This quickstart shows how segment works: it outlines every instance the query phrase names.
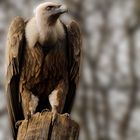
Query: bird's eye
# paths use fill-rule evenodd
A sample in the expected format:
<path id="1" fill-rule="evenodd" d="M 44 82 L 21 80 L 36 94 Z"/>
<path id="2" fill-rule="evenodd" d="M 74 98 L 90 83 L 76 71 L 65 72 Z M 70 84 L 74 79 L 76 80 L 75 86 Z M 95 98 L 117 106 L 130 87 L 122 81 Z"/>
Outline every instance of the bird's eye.
<path id="1" fill-rule="evenodd" d="M 48 11 L 54 8 L 54 6 L 47 6 L 47 8 L 46 8 Z"/>

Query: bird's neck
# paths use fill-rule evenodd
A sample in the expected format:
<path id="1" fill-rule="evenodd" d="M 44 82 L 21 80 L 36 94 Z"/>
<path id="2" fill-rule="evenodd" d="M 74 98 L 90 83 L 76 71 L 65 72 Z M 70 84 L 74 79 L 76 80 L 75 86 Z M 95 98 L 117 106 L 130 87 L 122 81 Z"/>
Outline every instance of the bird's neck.
<path id="1" fill-rule="evenodd" d="M 39 34 L 39 43 L 43 45 L 45 43 L 47 43 L 51 45 L 55 44 L 58 39 L 63 37 L 64 33 L 64 30 L 62 25 L 60 21 L 58 19 L 55 24 L 51 25 L 48 25 L 46 20 L 42 18 L 41 19 L 37 19 L 36 17 L 36 23 Z"/>

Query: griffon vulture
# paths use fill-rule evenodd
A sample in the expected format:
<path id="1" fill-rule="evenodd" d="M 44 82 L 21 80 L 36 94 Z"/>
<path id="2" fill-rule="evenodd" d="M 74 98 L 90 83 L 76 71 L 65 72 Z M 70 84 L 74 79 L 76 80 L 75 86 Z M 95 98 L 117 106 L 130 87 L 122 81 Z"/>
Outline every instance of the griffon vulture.
<path id="1" fill-rule="evenodd" d="M 79 26 L 74 20 L 67 26 L 59 19 L 60 15 L 68 11 L 66 7 L 67 6 L 56 3 L 50 2 L 46 2 L 39 5 L 35 10 L 35 14 L 32 18 L 27 21 L 20 17 L 16 17 L 12 22 L 10 26 L 8 34 L 7 49 L 7 65 L 6 88 L 6 93 L 8 101 L 8 111 L 10 115 L 10 121 L 12 129 L 13 137 L 16 138 L 17 131 L 15 127 L 16 122 L 23 119 L 27 119 L 32 116 L 36 112 L 40 112 L 44 109 L 50 109 L 53 113 L 53 119 L 55 119 L 57 113 L 70 113 L 72 107 L 78 81 L 79 77 L 79 71 L 81 48 L 81 35 L 80 31 Z"/>

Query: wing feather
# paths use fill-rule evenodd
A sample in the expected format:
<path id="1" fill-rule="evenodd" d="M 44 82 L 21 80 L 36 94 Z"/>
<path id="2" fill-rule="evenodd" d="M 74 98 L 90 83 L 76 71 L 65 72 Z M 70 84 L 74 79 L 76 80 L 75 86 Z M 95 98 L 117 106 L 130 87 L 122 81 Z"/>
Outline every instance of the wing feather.
<path id="1" fill-rule="evenodd" d="M 22 118 L 22 112 L 20 96 L 18 90 L 19 92 L 19 82 L 20 70 L 21 68 L 23 51 L 24 47 L 25 23 L 23 19 L 19 17 L 16 17 L 12 22 L 9 28 L 6 48 L 7 50 L 6 54 L 7 60 L 6 59 L 7 64 L 6 83 L 6 87 L 7 105 L 8 111 L 10 119 L 10 124 L 12 129 L 12 133 L 15 140 L 17 132 L 15 126 L 16 121 L 21 120 Z"/>
<path id="2" fill-rule="evenodd" d="M 66 102 L 64 107 L 64 111 L 62 112 L 65 112 L 70 113 L 73 105 L 73 103 L 75 96 L 76 91 L 78 82 L 79 80 L 79 74 L 80 64 L 81 54 L 82 40 L 80 28 L 77 22 L 73 21 L 67 26 L 67 31 L 68 43 L 67 47 L 68 47 L 69 70 L 69 90 L 66 98 Z"/>

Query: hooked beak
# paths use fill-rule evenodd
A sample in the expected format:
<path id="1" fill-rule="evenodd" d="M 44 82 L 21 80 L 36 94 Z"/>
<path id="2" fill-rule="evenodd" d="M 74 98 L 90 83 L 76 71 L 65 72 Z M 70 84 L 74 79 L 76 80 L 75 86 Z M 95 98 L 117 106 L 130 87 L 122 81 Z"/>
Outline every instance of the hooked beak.
<path id="1" fill-rule="evenodd" d="M 52 24 L 56 23 L 57 20 L 61 14 L 68 12 L 68 8 L 64 5 L 58 5 L 53 11 L 52 9 L 51 15 L 48 20 L 48 24 L 50 25 L 54 25 Z"/>
<path id="2" fill-rule="evenodd" d="M 61 5 L 59 8 L 59 12 L 62 14 L 68 12 L 68 9 L 66 5 Z"/>
<path id="3" fill-rule="evenodd" d="M 55 9 L 54 14 L 55 15 L 60 15 L 64 13 L 68 12 L 68 9 L 66 5 L 60 5 Z"/>

